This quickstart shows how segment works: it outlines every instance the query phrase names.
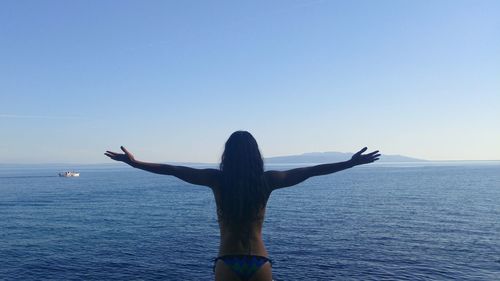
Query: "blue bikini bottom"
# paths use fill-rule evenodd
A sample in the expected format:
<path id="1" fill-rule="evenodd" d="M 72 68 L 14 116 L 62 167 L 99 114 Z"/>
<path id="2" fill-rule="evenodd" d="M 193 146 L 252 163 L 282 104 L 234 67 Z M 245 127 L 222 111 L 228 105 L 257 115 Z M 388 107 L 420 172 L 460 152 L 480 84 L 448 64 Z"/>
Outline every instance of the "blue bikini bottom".
<path id="1" fill-rule="evenodd" d="M 272 261 L 267 257 L 252 255 L 224 255 L 214 259 L 214 264 L 213 269 L 215 273 L 215 268 L 217 260 L 221 260 L 243 281 L 247 281 L 259 270 L 261 266 L 268 262 L 272 265 Z"/>

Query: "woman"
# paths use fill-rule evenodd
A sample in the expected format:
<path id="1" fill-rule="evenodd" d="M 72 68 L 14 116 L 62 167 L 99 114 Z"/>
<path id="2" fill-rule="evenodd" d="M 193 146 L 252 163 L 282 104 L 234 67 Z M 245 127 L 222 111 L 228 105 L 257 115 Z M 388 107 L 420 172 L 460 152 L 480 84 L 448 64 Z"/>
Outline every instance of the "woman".
<path id="1" fill-rule="evenodd" d="M 359 165 L 373 162 L 379 159 L 380 154 L 376 151 L 366 154 L 361 154 L 367 150 L 366 147 L 354 154 L 349 161 L 293 169 L 285 171 L 264 171 L 263 160 L 256 141 L 251 134 L 245 131 L 237 131 L 232 134 L 226 142 L 219 169 L 198 169 L 181 166 L 149 163 L 139 161 L 122 146 L 123 153 L 117 153 L 108 151 L 104 154 L 114 160 L 124 162 L 133 167 L 155 173 L 174 176 L 188 183 L 210 187 L 213 192 L 215 198 L 220 231 L 220 240 L 219 255 L 214 262 L 215 279 L 224 281 L 235 280 L 272 280 L 271 263 L 262 239 L 262 228 L 267 200 L 273 190 L 295 185 L 311 177 L 333 173 Z"/>

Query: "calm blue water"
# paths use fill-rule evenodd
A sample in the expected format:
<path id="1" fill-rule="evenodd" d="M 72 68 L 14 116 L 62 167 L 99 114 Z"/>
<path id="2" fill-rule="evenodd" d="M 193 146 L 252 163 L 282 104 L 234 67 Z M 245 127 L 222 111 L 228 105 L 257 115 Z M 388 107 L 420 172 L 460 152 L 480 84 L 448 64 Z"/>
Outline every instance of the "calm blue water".
<path id="1" fill-rule="evenodd" d="M 300 185 L 273 193 L 269 202 L 264 231 L 264 239 L 274 263 L 274 280 L 500 280 L 500 165 L 457 165 L 417 167 L 377 166 L 359 167 L 332 175 L 311 179 Z M 26 169 L 0 168 L 0 280 L 213 280 L 211 259 L 217 255 L 218 239 L 214 200 L 208 188 L 192 186 L 175 179 L 126 168 L 81 168 L 81 178 L 61 178 L 53 176 L 61 169 L 48 168 Z"/>

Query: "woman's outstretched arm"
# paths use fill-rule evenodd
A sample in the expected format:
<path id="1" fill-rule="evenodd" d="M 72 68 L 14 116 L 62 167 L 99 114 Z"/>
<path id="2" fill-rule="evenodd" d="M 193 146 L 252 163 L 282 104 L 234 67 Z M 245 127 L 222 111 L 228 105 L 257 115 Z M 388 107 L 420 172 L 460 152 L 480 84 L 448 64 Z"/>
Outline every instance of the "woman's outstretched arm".
<path id="1" fill-rule="evenodd" d="M 132 154 L 122 146 L 120 148 L 125 153 L 118 153 L 110 151 L 106 151 L 105 155 L 114 160 L 123 162 L 135 168 L 136 168 L 158 174 L 174 176 L 184 181 L 192 184 L 213 187 L 217 185 L 219 177 L 220 171 L 216 169 L 198 169 L 182 166 L 144 162 L 136 160 Z"/>
<path id="2" fill-rule="evenodd" d="M 359 165 L 371 163 L 378 160 L 381 155 L 378 150 L 367 154 L 361 154 L 368 149 L 365 147 L 353 155 L 350 160 L 336 163 L 324 164 L 308 167 L 298 168 L 285 171 L 269 171 L 265 172 L 266 178 L 272 190 L 292 186 L 304 181 L 310 177 L 329 174 L 337 172 Z"/>

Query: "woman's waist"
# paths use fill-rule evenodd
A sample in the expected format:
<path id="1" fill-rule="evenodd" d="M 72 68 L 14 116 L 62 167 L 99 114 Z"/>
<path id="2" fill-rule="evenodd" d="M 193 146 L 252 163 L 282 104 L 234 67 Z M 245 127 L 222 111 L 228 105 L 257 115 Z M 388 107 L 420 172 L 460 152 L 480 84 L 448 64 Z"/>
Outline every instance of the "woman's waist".
<path id="1" fill-rule="evenodd" d="M 219 249 L 219 256 L 226 255 L 258 255 L 267 257 L 268 254 L 263 241 L 260 237 L 252 237 L 249 239 L 241 239 L 232 237 L 232 238 L 225 237 L 221 237 L 221 243 Z"/>

